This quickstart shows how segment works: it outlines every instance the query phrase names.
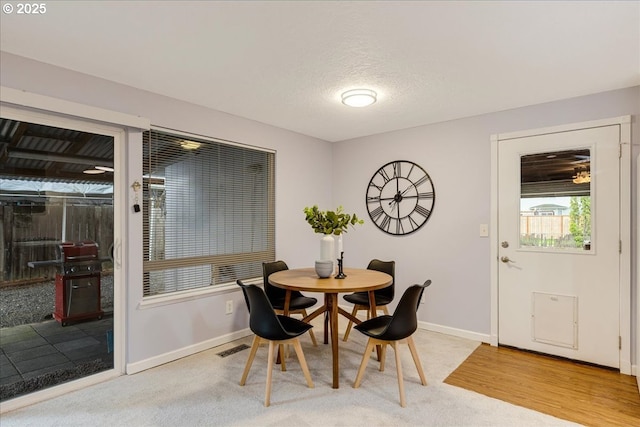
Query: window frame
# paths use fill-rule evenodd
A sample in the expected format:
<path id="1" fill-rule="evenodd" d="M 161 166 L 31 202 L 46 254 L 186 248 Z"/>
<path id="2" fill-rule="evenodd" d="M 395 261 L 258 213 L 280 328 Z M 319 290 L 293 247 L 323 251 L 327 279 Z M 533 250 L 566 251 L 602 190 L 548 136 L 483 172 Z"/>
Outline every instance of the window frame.
<path id="1" fill-rule="evenodd" d="M 267 194 L 265 196 L 267 211 L 264 235 L 266 239 L 266 250 L 241 253 L 226 253 L 213 255 L 191 256 L 159 260 L 150 260 L 148 255 L 150 248 L 147 231 L 143 231 L 143 272 L 145 283 L 147 283 L 149 273 L 155 271 L 165 271 L 177 268 L 210 265 L 223 265 L 229 263 L 233 258 L 237 261 L 239 256 L 243 261 L 275 261 L 275 150 L 255 146 L 208 136 L 161 127 L 152 125 L 147 133 L 157 132 L 172 137 L 183 138 L 192 140 L 265 153 L 269 154 L 266 161 L 267 167 L 265 174 Z M 140 307 L 145 308 L 202 298 L 214 294 L 228 292 L 237 288 L 234 280 L 222 283 L 196 286 L 186 289 L 177 289 L 155 294 L 146 294 L 147 285 L 143 286 L 143 293 Z M 140 199 L 143 205 L 143 229 L 148 230 L 150 219 L 148 205 L 150 194 L 147 190 L 155 184 L 145 175 L 140 193 Z M 262 275 L 241 279 L 247 283 L 262 283 Z M 143 135 L 143 151 L 148 139 Z M 147 168 L 143 164 L 143 175 Z M 143 157 L 143 163 L 147 160 Z"/>

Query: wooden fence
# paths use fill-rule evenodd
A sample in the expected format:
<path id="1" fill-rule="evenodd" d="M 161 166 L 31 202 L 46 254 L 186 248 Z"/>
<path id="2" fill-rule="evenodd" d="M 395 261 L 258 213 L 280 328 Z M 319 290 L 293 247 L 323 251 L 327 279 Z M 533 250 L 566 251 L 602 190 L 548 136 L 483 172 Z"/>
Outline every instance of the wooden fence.
<path id="1" fill-rule="evenodd" d="M 520 236 L 541 235 L 551 238 L 559 239 L 571 234 L 570 229 L 570 217 L 567 215 L 539 215 L 534 216 L 520 216 Z"/>
<path id="2" fill-rule="evenodd" d="M 56 266 L 51 266 L 32 268 L 28 266 L 28 262 L 54 260 L 58 258 L 57 247 L 63 241 L 75 241 L 90 240 L 98 243 L 100 259 L 109 259 L 109 252 L 114 239 L 113 205 L 69 205 L 65 207 L 61 204 L 41 205 L 27 209 L 23 206 L 2 203 L 0 209 L 0 285 L 10 285 L 36 282 L 53 278 L 57 270 Z M 103 269 L 112 269 L 112 263 L 103 263 Z M 63 236 L 63 216 L 66 224 L 64 228 L 65 236 Z"/>

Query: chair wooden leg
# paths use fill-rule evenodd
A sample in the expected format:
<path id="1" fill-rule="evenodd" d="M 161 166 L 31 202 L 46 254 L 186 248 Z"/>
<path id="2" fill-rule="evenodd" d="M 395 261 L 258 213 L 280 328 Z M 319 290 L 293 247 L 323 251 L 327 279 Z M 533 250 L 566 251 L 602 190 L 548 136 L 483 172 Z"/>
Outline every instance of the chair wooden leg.
<path id="1" fill-rule="evenodd" d="M 403 376 L 402 372 L 401 359 L 399 350 L 399 346 L 397 341 L 393 341 L 390 345 L 394 348 L 397 371 L 398 383 L 400 395 L 400 403 L 402 407 L 406 406 L 404 387 Z"/>
<path id="2" fill-rule="evenodd" d="M 281 371 L 286 371 L 286 364 L 285 360 L 288 355 L 285 355 L 285 346 L 284 344 L 280 344 L 279 346 L 278 344 L 278 360 L 280 360 L 281 367 Z"/>
<path id="3" fill-rule="evenodd" d="M 297 356 L 309 388 L 314 388 L 314 386 L 303 351 L 300 342 L 296 337 L 292 342 Z"/>
<path id="4" fill-rule="evenodd" d="M 362 379 L 365 369 L 369 359 L 369 356 L 375 345 L 372 339 L 369 337 L 367 344 L 360 366 L 358 370 L 356 378 L 354 383 L 353 388 L 358 388 Z"/>
<path id="5" fill-rule="evenodd" d="M 317 347 L 317 343 L 314 332 L 313 333 L 313 328 L 311 329 L 309 329 L 309 333 L 312 343 L 314 347 Z M 303 316 L 303 317 L 307 317 L 307 311 L 303 309 L 301 312 Z"/>
<path id="6" fill-rule="evenodd" d="M 343 340 L 345 343 L 348 339 L 350 333 L 351 327 L 352 329 L 353 324 L 352 320 L 349 320 L 343 339 Z M 358 305 L 354 305 L 351 315 L 355 317 L 359 308 L 359 306 Z"/>
<path id="7" fill-rule="evenodd" d="M 382 372 L 384 371 L 385 364 L 386 354 L 387 343 L 381 343 L 380 360 L 379 371 Z"/>
<path id="8" fill-rule="evenodd" d="M 275 349 L 277 345 L 274 341 L 269 341 L 269 350 L 268 361 L 267 374 L 265 394 L 265 400 L 264 404 L 266 407 L 270 406 L 270 398 L 271 388 L 272 374 L 275 356 Z M 282 362 L 284 363 L 284 359 Z"/>
<path id="9" fill-rule="evenodd" d="M 411 353 L 414 363 L 415 364 L 421 380 L 422 385 L 427 385 L 426 379 L 414 342 L 411 335 L 407 339 L 407 343 Z"/>
<path id="10" fill-rule="evenodd" d="M 260 345 L 261 338 L 256 335 L 253 340 L 249 355 L 247 360 L 243 374 L 240 381 L 241 386 L 245 385 L 247 377 L 258 349 Z"/>
<path id="11" fill-rule="evenodd" d="M 329 342 L 328 336 L 329 326 L 329 312 L 325 310 L 324 315 L 324 340 L 324 344 L 328 344 Z M 325 304 L 328 304 L 327 300 L 329 299 L 325 293 Z"/>

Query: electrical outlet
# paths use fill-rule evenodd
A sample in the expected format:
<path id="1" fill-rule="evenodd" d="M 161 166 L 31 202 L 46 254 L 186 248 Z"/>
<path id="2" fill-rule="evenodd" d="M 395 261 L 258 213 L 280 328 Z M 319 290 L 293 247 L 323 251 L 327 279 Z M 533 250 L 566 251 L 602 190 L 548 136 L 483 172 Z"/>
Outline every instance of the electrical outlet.
<path id="1" fill-rule="evenodd" d="M 226 300 L 226 311 L 225 309 L 226 314 L 232 314 L 233 312 L 233 302 L 232 300 L 228 300 L 227 302 Z"/>

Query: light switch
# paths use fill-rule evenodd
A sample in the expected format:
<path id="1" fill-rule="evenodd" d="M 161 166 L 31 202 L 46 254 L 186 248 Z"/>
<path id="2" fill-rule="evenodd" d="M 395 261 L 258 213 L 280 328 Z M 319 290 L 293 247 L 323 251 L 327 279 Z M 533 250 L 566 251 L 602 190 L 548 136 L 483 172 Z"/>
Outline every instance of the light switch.
<path id="1" fill-rule="evenodd" d="M 480 224 L 480 234 L 479 232 L 480 237 L 488 237 L 489 235 L 489 231 L 488 224 Z"/>

